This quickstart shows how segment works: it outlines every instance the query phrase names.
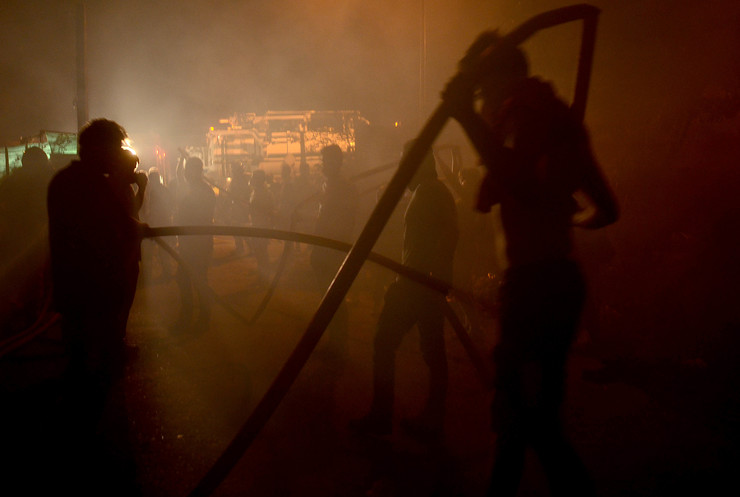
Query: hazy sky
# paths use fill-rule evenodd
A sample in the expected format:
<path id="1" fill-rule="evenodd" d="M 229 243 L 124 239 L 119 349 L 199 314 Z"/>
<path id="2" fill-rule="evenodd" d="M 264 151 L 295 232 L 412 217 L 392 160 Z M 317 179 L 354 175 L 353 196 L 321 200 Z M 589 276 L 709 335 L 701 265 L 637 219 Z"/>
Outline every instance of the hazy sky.
<path id="1" fill-rule="evenodd" d="M 209 124 L 234 112 L 303 109 L 358 109 L 375 123 L 406 122 L 410 135 L 438 101 L 438 95 L 465 49 L 482 29 L 498 27 L 506 32 L 536 13 L 572 2 L 552 0 L 282 0 L 184 0 L 176 1 L 134 0 L 122 1 L 88 0 L 87 5 L 89 116 L 117 119 L 133 136 L 156 136 L 179 142 L 203 136 Z M 705 88 L 713 78 L 721 81 L 738 72 L 738 0 L 604 0 L 591 3 L 602 8 L 588 117 L 597 128 L 668 110 Z M 2 90 L 0 98 L 0 142 L 46 129 L 75 131 L 75 2 L 71 0 L 4 0 L 0 6 L 0 27 Z M 575 25 L 556 29 L 533 40 L 528 46 L 535 71 L 556 82 L 563 95 L 571 96 L 579 32 Z M 420 75 L 422 20 L 426 29 L 425 104 L 420 108 Z"/>

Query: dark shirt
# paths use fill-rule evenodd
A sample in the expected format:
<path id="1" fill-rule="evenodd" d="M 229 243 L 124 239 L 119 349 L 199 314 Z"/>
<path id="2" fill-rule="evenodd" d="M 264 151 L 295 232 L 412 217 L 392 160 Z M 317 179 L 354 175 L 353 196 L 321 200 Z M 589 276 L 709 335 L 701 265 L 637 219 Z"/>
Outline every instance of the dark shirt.
<path id="1" fill-rule="evenodd" d="M 49 233 L 54 297 L 57 309 L 62 313 L 86 308 L 93 309 L 97 306 L 116 305 L 129 299 L 135 290 L 140 256 L 140 244 L 138 236 L 138 222 L 135 216 L 134 197 L 131 185 L 114 185 L 109 178 L 98 172 L 97 165 L 75 161 L 54 176 L 48 190 Z"/>
<path id="2" fill-rule="evenodd" d="M 324 185 L 320 204 L 320 208 L 316 226 L 316 234 L 325 237 L 346 242 L 352 242 L 354 235 L 354 230 L 357 205 L 357 194 L 355 186 L 344 178 L 338 177 L 328 179 Z"/>
<path id="3" fill-rule="evenodd" d="M 0 180 L 0 259 L 4 263 L 26 252 L 31 245 L 41 239 L 47 230 L 46 226 L 47 216 L 46 195 L 52 172 L 51 167 L 35 167 L 23 166 Z"/>
<path id="4" fill-rule="evenodd" d="M 249 204 L 251 222 L 252 226 L 262 228 L 269 228 L 273 227 L 275 204 L 272 192 L 268 189 L 266 185 L 260 185 L 253 190 L 250 197 Z"/>
<path id="5" fill-rule="evenodd" d="M 238 223 L 247 223 L 249 220 L 249 208 L 250 198 L 252 191 L 248 178 L 242 173 L 236 173 L 232 179 L 232 181 L 229 192 L 230 193 L 233 209 L 234 221 Z"/>
<path id="6" fill-rule="evenodd" d="M 328 178 L 324 185 L 316 224 L 315 233 L 320 236 L 349 243 L 353 240 L 357 203 L 357 195 L 355 186 L 344 178 L 338 177 Z M 314 247 L 311 256 L 311 262 L 314 269 L 326 275 L 335 273 L 347 254 L 330 249 L 319 247 Z"/>
<path id="7" fill-rule="evenodd" d="M 174 208 L 174 203 L 173 196 L 169 189 L 164 185 L 152 182 L 148 184 L 144 206 L 145 212 L 145 219 L 148 224 L 154 227 L 165 226 L 171 225 Z"/>
<path id="8" fill-rule="evenodd" d="M 415 190 L 405 213 L 402 264 L 424 273 L 429 274 L 448 282 L 452 281 L 453 259 L 458 237 L 457 212 L 453 196 L 444 184 L 435 177 L 421 182 Z"/>
<path id="9" fill-rule="evenodd" d="M 194 182 L 185 182 L 179 186 L 179 193 L 177 209 L 175 215 L 175 224 L 186 226 L 201 226 L 213 224 L 216 201 L 214 190 L 203 180 Z M 209 235 L 185 236 L 179 237 L 180 252 L 192 257 L 208 257 L 212 251 L 213 236 Z"/>
<path id="10" fill-rule="evenodd" d="M 535 78 L 528 78 L 499 109 L 484 109 L 484 116 L 492 128 L 495 141 L 513 151 L 513 161 L 501 169 L 501 175 L 487 186 L 493 191 L 487 192 L 501 203 L 501 219 L 506 236 L 508 261 L 513 266 L 569 257 L 572 249 L 571 230 L 572 218 L 578 207 L 573 197 L 587 168 L 594 169 L 596 165 L 592 156 L 586 133 L 579 121 L 574 118 L 569 109 L 554 93 L 552 86 Z"/>

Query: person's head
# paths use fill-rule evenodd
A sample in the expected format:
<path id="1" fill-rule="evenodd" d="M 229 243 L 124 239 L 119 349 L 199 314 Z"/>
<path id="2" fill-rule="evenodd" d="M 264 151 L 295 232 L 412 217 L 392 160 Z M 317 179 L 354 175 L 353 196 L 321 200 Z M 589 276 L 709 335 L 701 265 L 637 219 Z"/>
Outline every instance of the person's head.
<path id="1" fill-rule="evenodd" d="M 436 163 L 431 147 L 427 152 L 413 177 L 412 178 L 408 186 L 409 190 L 415 190 L 419 184 L 427 180 L 437 178 Z M 416 140 L 409 140 L 404 145 L 402 158 L 406 157 L 414 143 Z"/>
<path id="2" fill-rule="evenodd" d="M 184 167 L 184 175 L 185 179 L 189 182 L 196 182 L 202 180 L 204 166 L 202 160 L 197 157 L 187 157 Z"/>
<path id="3" fill-rule="evenodd" d="M 21 161 L 23 169 L 33 172 L 42 171 L 49 167 L 49 160 L 47 155 L 40 147 L 30 147 L 23 154 Z"/>
<path id="4" fill-rule="evenodd" d="M 148 174 L 148 181 L 150 185 L 153 184 L 161 184 L 161 176 L 159 170 L 155 167 L 153 167 L 149 169 Z"/>
<path id="5" fill-rule="evenodd" d="M 124 149 L 128 136 L 124 128 L 114 121 L 100 118 L 92 120 L 83 126 L 78 135 L 78 155 L 83 163 L 95 163 L 105 174 L 133 173 L 139 161 L 130 149 Z"/>
<path id="6" fill-rule="evenodd" d="M 519 47 L 506 41 L 495 31 L 486 31 L 479 36 L 470 48 L 461 63 L 463 71 L 468 66 L 476 66 L 481 75 L 479 86 L 482 97 L 486 100 L 491 101 L 502 100 L 513 85 L 529 76 L 529 64 L 525 54 Z"/>
<path id="7" fill-rule="evenodd" d="M 289 163 L 283 162 L 281 166 L 281 178 L 285 181 L 289 179 L 291 177 L 292 173 L 292 167 Z"/>
<path id="8" fill-rule="evenodd" d="M 257 169 L 252 172 L 252 176 L 250 180 L 250 185 L 254 188 L 258 188 L 263 186 L 266 182 L 266 175 L 264 170 L 260 169 Z"/>
<path id="9" fill-rule="evenodd" d="M 339 176 L 343 160 L 343 153 L 340 147 L 336 143 L 323 147 L 321 151 L 322 161 L 322 170 L 325 176 L 328 177 Z"/>

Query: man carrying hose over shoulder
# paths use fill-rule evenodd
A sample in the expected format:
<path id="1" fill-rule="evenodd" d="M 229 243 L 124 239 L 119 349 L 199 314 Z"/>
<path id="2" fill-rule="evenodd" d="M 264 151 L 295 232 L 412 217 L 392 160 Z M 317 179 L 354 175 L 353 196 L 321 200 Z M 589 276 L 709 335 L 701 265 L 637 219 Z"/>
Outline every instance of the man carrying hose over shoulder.
<path id="1" fill-rule="evenodd" d="M 508 267 L 501 293 L 500 337 L 494 352 L 496 371 L 496 390 L 492 415 L 498 438 L 490 490 L 490 495 L 515 495 L 522 475 L 525 451 L 529 446 L 535 450 L 545 471 L 553 495 L 593 495 L 593 488 L 585 468 L 563 433 L 559 413 L 564 395 L 566 357 L 576 332 L 585 294 L 584 284 L 578 264 L 572 258 L 572 226 L 594 229 L 611 224 L 618 219 L 617 203 L 592 154 L 587 134 L 581 123 L 555 94 L 551 85 L 529 75 L 527 59 L 519 48 L 501 42 L 496 32 L 486 32 L 475 42 L 462 63 L 462 71 L 448 85 L 443 94 L 443 100 L 450 113 L 461 125 L 477 150 L 488 171 L 478 196 L 477 209 L 487 213 L 493 205 L 499 204 L 507 246 Z M 464 65 L 485 60 L 485 75 L 473 82 Z M 581 209 L 573 197 L 579 191 L 591 204 L 588 209 Z M 482 100 L 481 112 L 476 112 L 474 104 L 476 92 Z"/>

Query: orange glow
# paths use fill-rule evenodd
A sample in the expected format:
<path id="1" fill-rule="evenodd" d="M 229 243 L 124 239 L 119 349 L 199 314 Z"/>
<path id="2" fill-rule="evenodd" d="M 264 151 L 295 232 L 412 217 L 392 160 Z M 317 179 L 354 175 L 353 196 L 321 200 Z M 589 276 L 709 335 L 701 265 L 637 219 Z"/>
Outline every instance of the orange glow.
<path id="1" fill-rule="evenodd" d="M 127 138 L 123 140 L 121 148 L 131 153 L 132 155 L 137 156 L 137 154 L 134 148 L 133 148 L 131 140 Z"/>

